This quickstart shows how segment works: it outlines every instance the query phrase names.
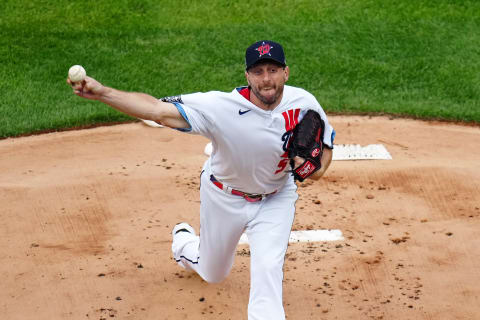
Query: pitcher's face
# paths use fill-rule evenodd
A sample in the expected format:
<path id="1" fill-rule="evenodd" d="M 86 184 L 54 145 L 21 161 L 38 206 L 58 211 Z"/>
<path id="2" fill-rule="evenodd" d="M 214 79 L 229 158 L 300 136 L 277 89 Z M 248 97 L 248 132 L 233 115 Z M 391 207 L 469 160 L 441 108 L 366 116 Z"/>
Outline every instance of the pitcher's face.
<path id="1" fill-rule="evenodd" d="M 289 72 L 288 66 L 284 67 L 274 63 L 266 62 L 254 66 L 245 72 L 246 78 L 251 90 L 255 96 L 263 105 L 258 107 L 270 109 L 279 104 L 283 95 L 284 85 L 287 80 L 288 80 Z M 255 98 L 251 100 L 255 104 Z"/>

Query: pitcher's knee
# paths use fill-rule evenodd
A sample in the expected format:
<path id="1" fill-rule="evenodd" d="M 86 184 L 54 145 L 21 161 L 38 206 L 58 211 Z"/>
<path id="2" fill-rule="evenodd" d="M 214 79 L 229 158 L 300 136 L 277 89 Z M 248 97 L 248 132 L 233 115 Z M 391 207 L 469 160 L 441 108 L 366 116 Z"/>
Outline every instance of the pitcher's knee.
<path id="1" fill-rule="evenodd" d="M 218 283 L 223 281 L 229 274 L 231 270 L 232 264 L 225 261 L 219 261 L 219 259 L 212 259 L 209 261 L 199 261 L 200 265 L 198 266 L 200 267 L 198 273 L 202 278 L 204 280 L 209 283 Z"/>
<path id="2" fill-rule="evenodd" d="M 227 276 L 228 275 L 219 274 L 221 275 L 213 274 L 203 274 L 205 275 L 201 275 L 202 279 L 207 282 L 210 283 L 219 283 L 223 281 Z"/>

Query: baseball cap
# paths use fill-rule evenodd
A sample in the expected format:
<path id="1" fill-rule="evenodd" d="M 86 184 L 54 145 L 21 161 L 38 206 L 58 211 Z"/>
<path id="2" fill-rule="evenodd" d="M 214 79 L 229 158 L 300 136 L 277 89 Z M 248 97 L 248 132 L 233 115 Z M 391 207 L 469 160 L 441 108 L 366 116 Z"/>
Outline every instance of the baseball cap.
<path id="1" fill-rule="evenodd" d="M 273 41 L 267 40 L 261 40 L 253 44 L 246 49 L 245 59 L 246 69 L 247 70 L 255 64 L 263 60 L 271 60 L 278 63 L 283 66 L 286 66 L 286 61 L 284 51 L 282 46 L 278 43 Z"/>

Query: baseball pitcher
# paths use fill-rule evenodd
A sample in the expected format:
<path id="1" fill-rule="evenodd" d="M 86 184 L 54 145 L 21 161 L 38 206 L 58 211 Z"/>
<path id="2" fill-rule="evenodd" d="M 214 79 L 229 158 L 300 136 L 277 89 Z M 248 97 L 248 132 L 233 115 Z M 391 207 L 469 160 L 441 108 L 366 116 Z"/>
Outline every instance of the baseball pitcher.
<path id="1" fill-rule="evenodd" d="M 211 155 L 205 163 L 201 175 L 200 204 L 200 230 L 198 235 L 190 225 L 184 222 L 176 225 L 172 231 L 173 240 L 172 245 L 173 257 L 181 267 L 196 271 L 206 282 L 220 282 L 228 275 L 232 267 L 238 242 L 244 231 L 248 236 L 251 254 L 251 278 L 248 320 L 285 320 L 282 297 L 283 265 L 294 217 L 297 194 L 296 180 L 318 179 L 324 174 L 331 162 L 335 132 L 330 124 L 324 111 L 313 95 L 302 89 L 286 85 L 290 72 L 286 62 L 284 51 L 281 44 L 263 39 L 246 48 L 245 63 L 246 86 L 236 88 L 229 92 L 211 92 L 186 94 L 158 99 L 143 93 L 125 92 L 104 86 L 93 78 L 87 76 L 82 82 L 67 81 L 78 96 L 101 101 L 124 113 L 189 133 L 205 136 L 212 141 L 213 149 Z"/>

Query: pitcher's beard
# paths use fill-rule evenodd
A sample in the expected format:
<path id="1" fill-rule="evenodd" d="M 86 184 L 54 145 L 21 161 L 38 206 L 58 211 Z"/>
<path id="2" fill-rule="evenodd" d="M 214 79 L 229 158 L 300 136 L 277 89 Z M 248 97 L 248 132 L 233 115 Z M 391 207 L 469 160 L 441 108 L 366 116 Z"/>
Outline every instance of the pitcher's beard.
<path id="1" fill-rule="evenodd" d="M 264 104 L 269 106 L 275 104 L 283 93 L 284 86 L 282 86 L 278 88 L 273 96 L 267 97 L 261 94 L 259 89 L 255 87 L 251 86 L 251 89 L 252 91 L 259 100 Z"/>

